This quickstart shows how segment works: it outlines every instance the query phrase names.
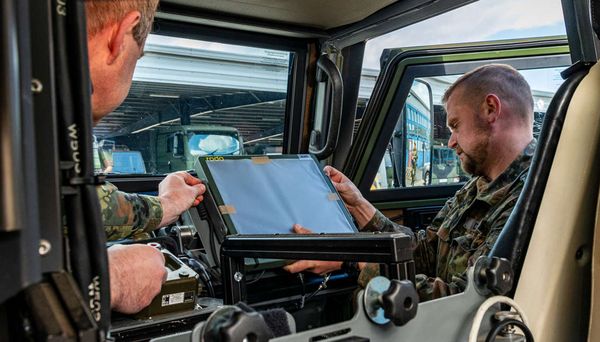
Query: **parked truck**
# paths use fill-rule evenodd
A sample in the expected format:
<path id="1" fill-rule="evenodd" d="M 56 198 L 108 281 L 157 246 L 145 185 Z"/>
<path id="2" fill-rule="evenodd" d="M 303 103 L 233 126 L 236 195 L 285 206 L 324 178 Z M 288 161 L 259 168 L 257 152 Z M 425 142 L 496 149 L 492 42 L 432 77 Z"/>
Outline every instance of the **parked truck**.
<path id="1" fill-rule="evenodd" d="M 187 125 L 183 126 L 162 127 L 157 131 L 156 148 L 155 154 L 157 159 L 155 164 L 157 173 L 166 173 L 178 170 L 187 170 L 192 169 L 198 156 L 213 155 L 237 155 L 244 154 L 243 141 L 237 129 L 232 127 L 222 126 L 200 125 Z"/>

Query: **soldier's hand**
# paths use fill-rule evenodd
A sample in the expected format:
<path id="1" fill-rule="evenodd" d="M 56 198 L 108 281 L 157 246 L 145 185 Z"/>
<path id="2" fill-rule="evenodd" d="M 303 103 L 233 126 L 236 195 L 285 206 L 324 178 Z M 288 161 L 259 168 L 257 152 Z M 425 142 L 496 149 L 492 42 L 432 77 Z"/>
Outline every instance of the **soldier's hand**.
<path id="1" fill-rule="evenodd" d="M 288 265 L 283 268 L 290 273 L 296 273 L 306 271 L 322 275 L 334 271 L 341 269 L 342 262 L 336 261 L 328 261 L 306 260 L 300 260 Z M 292 229 L 295 233 L 300 234 L 310 234 L 314 232 L 297 224 L 295 224 Z"/>
<path id="2" fill-rule="evenodd" d="M 138 312 L 150 304 L 155 296 L 159 293 L 162 285 L 166 279 L 167 273 L 164 265 L 165 261 L 162 253 L 154 247 L 140 244 L 134 244 L 132 245 L 114 245 L 107 249 L 108 254 L 111 300 L 111 308 L 116 311 L 128 314 L 132 314 Z"/>
<path id="3" fill-rule="evenodd" d="M 356 220 L 360 228 L 364 227 L 373 217 L 376 211 L 375 207 L 364 198 L 358 188 L 340 171 L 330 166 L 325 166 L 323 170 L 326 175 L 330 178 L 332 182 L 350 213 Z"/>
<path id="4" fill-rule="evenodd" d="M 203 195 L 206 190 L 205 185 L 198 179 L 186 172 L 181 171 L 169 174 L 159 185 L 159 197 L 163 211 L 163 217 L 159 226 L 165 226 L 176 221 L 181 214 L 192 206 L 198 205 L 203 199 Z"/>

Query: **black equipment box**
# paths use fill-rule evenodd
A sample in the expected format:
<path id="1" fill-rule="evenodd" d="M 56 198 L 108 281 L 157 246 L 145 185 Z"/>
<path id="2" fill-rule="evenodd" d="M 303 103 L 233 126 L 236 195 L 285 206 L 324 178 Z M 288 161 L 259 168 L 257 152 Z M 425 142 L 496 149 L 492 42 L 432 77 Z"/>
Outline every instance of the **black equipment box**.
<path id="1" fill-rule="evenodd" d="M 196 298 L 201 289 L 199 289 L 198 274 L 193 270 L 172 254 L 167 249 L 160 248 L 165 258 L 165 266 L 168 272 L 166 281 L 163 285 L 160 292 L 153 300 L 150 305 L 135 315 L 136 318 L 147 319 L 157 315 L 182 311 L 193 310 L 196 304 Z"/>

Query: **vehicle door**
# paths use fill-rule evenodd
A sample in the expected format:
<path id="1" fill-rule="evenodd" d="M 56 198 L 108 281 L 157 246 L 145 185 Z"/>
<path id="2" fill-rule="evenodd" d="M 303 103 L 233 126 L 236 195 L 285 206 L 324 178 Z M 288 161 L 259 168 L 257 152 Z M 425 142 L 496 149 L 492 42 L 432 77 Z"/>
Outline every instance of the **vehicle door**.
<path id="1" fill-rule="evenodd" d="M 384 50 L 382 69 L 361 121 L 345 167 L 345 172 L 357 185 L 366 198 L 392 220 L 418 230 L 426 227 L 445 203 L 470 177 L 460 166 L 460 162 L 455 153 L 448 145 L 450 131 L 446 125 L 446 115 L 441 99 L 446 89 L 461 75 L 479 66 L 490 63 L 505 63 L 513 66 L 523 74 L 532 87 L 535 114 L 534 135 L 538 135 L 544 115 L 553 94 L 562 81 L 558 73 L 571 64 L 567 39 L 546 39 L 542 40 L 502 41 L 493 44 L 485 43 L 404 49 Z"/>

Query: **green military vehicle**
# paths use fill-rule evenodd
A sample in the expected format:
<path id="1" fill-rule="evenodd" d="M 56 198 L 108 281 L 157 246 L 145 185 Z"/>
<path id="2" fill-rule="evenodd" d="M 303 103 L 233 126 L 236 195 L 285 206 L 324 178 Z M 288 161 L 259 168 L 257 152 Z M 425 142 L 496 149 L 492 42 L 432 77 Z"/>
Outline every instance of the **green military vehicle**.
<path id="1" fill-rule="evenodd" d="M 93 146 L 94 160 L 94 169 L 96 173 L 113 174 L 146 174 L 146 169 L 144 159 L 141 152 L 136 150 L 132 150 L 126 145 L 119 145 L 113 140 L 104 139 L 97 143 L 95 141 Z"/>
<path id="2" fill-rule="evenodd" d="M 97 162 L 96 170 L 103 173 L 128 174 L 142 174 L 149 173 L 162 174 L 176 171 L 193 169 L 197 157 L 211 155 L 244 155 L 243 139 L 236 128 L 227 126 L 191 124 L 191 125 L 162 126 L 132 135 L 120 136 L 101 140 L 94 145 Z"/>
<path id="3" fill-rule="evenodd" d="M 243 141 L 241 136 L 236 128 L 224 126 L 202 125 L 185 125 L 183 126 L 171 126 L 159 128 L 156 132 L 155 168 L 157 173 L 166 173 L 181 170 L 187 170 L 192 169 L 198 156 L 215 155 L 239 155 L 244 154 Z"/>

